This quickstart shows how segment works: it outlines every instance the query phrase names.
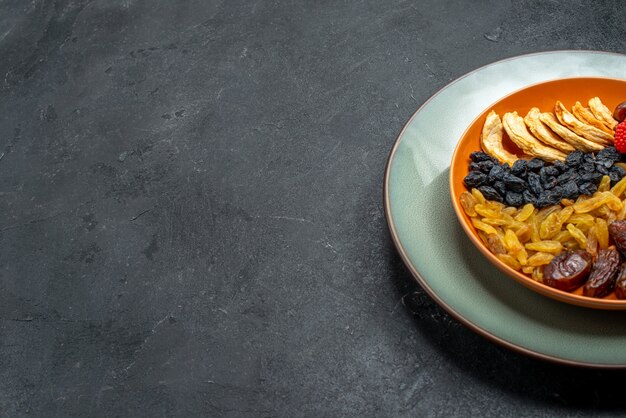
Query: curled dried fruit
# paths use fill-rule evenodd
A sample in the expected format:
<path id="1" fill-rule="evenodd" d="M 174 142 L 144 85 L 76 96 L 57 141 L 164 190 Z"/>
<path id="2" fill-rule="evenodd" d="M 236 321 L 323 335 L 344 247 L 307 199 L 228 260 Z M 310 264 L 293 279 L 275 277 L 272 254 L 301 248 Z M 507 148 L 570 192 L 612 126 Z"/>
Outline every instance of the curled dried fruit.
<path id="1" fill-rule="evenodd" d="M 615 285 L 615 280 L 619 271 L 620 261 L 620 256 L 618 252 L 615 248 L 608 248 L 599 251 L 598 255 L 595 262 L 592 267 L 589 277 L 583 288 L 583 295 L 590 297 L 601 298 L 612 292 Z"/>
<path id="2" fill-rule="evenodd" d="M 485 197 L 483 195 L 478 189 L 474 188 L 471 191 L 471 193 L 475 199 L 477 203 L 484 204 L 486 201 Z"/>
<path id="3" fill-rule="evenodd" d="M 608 224 L 604 219 L 600 218 L 596 218 L 596 227 L 595 231 L 598 243 L 599 248 L 604 249 L 608 248 L 609 244 L 609 239 Z"/>
<path id="4" fill-rule="evenodd" d="M 523 207 L 515 217 L 515 220 L 523 222 L 525 221 L 533 214 L 534 210 L 534 206 L 530 203 L 527 204 L 523 206 Z"/>
<path id="5" fill-rule="evenodd" d="M 526 249 L 539 252 L 545 252 L 555 254 L 557 254 L 561 252 L 563 248 L 561 242 L 554 240 L 547 240 L 545 241 L 533 242 L 525 244 Z"/>
<path id="6" fill-rule="evenodd" d="M 516 258 L 508 254 L 498 254 L 497 256 L 499 259 L 510 267 L 514 269 L 519 271 L 521 269 L 521 265 L 516 259 Z"/>
<path id="7" fill-rule="evenodd" d="M 543 282 L 547 285 L 565 291 L 571 291 L 581 286 L 587 279 L 591 266 L 592 258 L 590 254 L 582 250 L 570 251 L 562 253 L 553 258 L 551 262 L 544 268 L 543 275 Z"/>
<path id="8" fill-rule="evenodd" d="M 474 206 L 478 203 L 472 194 L 466 191 L 465 190 L 462 194 L 461 192 L 460 201 L 462 206 L 467 215 L 471 217 L 476 216 L 476 211 L 474 210 Z"/>
<path id="9" fill-rule="evenodd" d="M 542 221 L 539 230 L 541 239 L 544 240 L 549 239 L 555 236 L 561 229 L 561 224 L 559 224 L 557 215 L 556 213 L 552 213 L 546 217 L 546 219 Z"/>
<path id="10" fill-rule="evenodd" d="M 552 254 L 542 252 L 538 252 L 529 257 L 527 262 L 529 266 L 537 267 L 540 266 L 544 265 L 549 264 L 554 257 L 556 257 Z"/>
<path id="11" fill-rule="evenodd" d="M 499 218 L 501 212 L 498 210 L 487 206 L 482 204 L 476 204 L 474 207 L 475 212 L 484 217 L 491 218 Z"/>
<path id="12" fill-rule="evenodd" d="M 586 249 L 587 245 L 587 238 L 583 232 L 582 231 L 572 224 L 568 224 L 567 229 L 575 240 L 577 241 L 581 249 Z"/>
<path id="13" fill-rule="evenodd" d="M 471 218 L 471 221 L 475 228 L 484 232 L 488 234 L 497 234 L 497 230 L 492 226 L 487 224 L 476 218 Z"/>
<path id="14" fill-rule="evenodd" d="M 527 252 L 515 233 L 511 229 L 507 229 L 505 233 L 504 242 L 505 246 L 512 255 L 518 260 L 521 265 L 526 265 L 528 257 Z"/>
<path id="15" fill-rule="evenodd" d="M 531 228 L 527 225 L 526 224 L 515 231 L 515 233 L 521 243 L 525 243 L 529 241 L 531 238 L 532 233 Z"/>
<path id="16" fill-rule="evenodd" d="M 618 211 L 622 209 L 623 205 L 620 199 L 611 192 L 597 192 L 593 197 L 583 200 L 579 201 L 572 206 L 576 213 L 587 213 L 599 208 L 606 204 L 608 208 L 614 211 Z"/>
<path id="17" fill-rule="evenodd" d="M 598 186 L 598 191 L 603 192 L 608 191 L 610 188 L 610 178 L 608 175 L 604 175 L 601 180 Z"/>
<path id="18" fill-rule="evenodd" d="M 621 196 L 626 190 L 626 177 L 624 177 L 616 183 L 611 189 L 611 192 L 618 197 L 622 197 Z"/>
<path id="19" fill-rule="evenodd" d="M 501 238 L 497 235 L 488 235 L 486 239 L 486 243 L 491 252 L 497 255 L 498 254 L 504 254 L 506 253 L 506 249 L 504 243 Z"/>

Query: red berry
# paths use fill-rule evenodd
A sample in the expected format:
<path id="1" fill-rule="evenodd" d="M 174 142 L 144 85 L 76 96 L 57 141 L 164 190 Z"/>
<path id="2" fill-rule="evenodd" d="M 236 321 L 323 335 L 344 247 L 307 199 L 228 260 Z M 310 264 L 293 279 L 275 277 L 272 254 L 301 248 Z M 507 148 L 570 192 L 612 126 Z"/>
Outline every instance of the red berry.
<path id="1" fill-rule="evenodd" d="M 614 139 L 614 144 L 616 149 L 621 153 L 626 153 L 626 120 L 617 125 L 615 132 Z"/>

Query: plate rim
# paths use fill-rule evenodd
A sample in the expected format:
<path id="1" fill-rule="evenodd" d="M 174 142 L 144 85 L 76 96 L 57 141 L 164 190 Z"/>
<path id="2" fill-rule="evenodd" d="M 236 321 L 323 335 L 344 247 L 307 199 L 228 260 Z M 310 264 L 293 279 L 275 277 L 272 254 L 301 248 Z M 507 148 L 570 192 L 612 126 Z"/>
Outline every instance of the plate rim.
<path id="1" fill-rule="evenodd" d="M 514 56 L 495 61 L 477 68 L 453 80 L 439 89 L 433 94 L 420 106 L 416 109 L 404 125 L 397 136 L 388 154 L 384 170 L 383 187 L 383 204 L 386 222 L 394 245 L 403 262 L 410 272 L 415 280 L 437 304 L 454 318 L 472 331 L 492 342 L 519 353 L 541 360 L 563 365 L 597 369 L 611 369 L 622 370 L 626 369 L 626 364 L 613 364 L 589 362 L 572 360 L 542 353 L 516 344 L 506 340 L 486 330 L 464 317 L 439 297 L 423 278 L 418 270 L 411 262 L 399 238 L 391 212 L 390 205 L 389 184 L 391 168 L 396 152 L 407 129 L 421 110 L 446 89 L 469 76 L 488 67 L 521 58 L 562 53 L 584 53 L 613 55 L 625 58 L 626 54 L 612 52 L 589 50 L 553 50 Z"/>

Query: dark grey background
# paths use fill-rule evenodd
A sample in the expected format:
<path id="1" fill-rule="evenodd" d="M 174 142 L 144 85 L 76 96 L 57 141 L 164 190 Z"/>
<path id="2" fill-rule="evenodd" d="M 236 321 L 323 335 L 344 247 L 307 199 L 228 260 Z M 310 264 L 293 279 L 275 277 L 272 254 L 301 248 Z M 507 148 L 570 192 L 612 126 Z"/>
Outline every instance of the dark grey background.
<path id="1" fill-rule="evenodd" d="M 626 10 L 621 1 L 325 1 L 1 0 L 0 5 L 0 255 L 0 411 L 3 416 L 526 416 L 617 412 L 624 398 L 624 373 L 583 370 L 557 366 L 527 358 L 490 343 L 454 321 L 415 285 L 390 242 L 382 208 L 382 179 L 386 157 L 403 124 L 428 97 L 454 79 L 482 65 L 519 54 L 560 49 L 625 50 Z M 451 108 L 448 118 L 464 109 Z"/>

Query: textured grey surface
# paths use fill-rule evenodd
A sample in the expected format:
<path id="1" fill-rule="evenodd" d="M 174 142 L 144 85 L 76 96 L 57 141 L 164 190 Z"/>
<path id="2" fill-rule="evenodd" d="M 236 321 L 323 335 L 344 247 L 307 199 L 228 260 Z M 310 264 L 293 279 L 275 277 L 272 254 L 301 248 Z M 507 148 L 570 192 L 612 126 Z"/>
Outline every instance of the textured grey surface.
<path id="1" fill-rule="evenodd" d="M 522 53 L 561 49 L 587 49 L 623 52 L 626 35 L 625 12 L 620 2 L 295 1 L 40 1 L 0 0 L 0 263 L 0 412 L 5 416 L 533 416 L 566 414 L 572 416 L 621 412 L 623 373 L 572 369 L 535 361 L 491 344 L 452 320 L 414 284 L 390 243 L 382 209 L 382 175 L 387 154 L 405 121 L 422 102 L 450 81 L 479 66 Z"/>

